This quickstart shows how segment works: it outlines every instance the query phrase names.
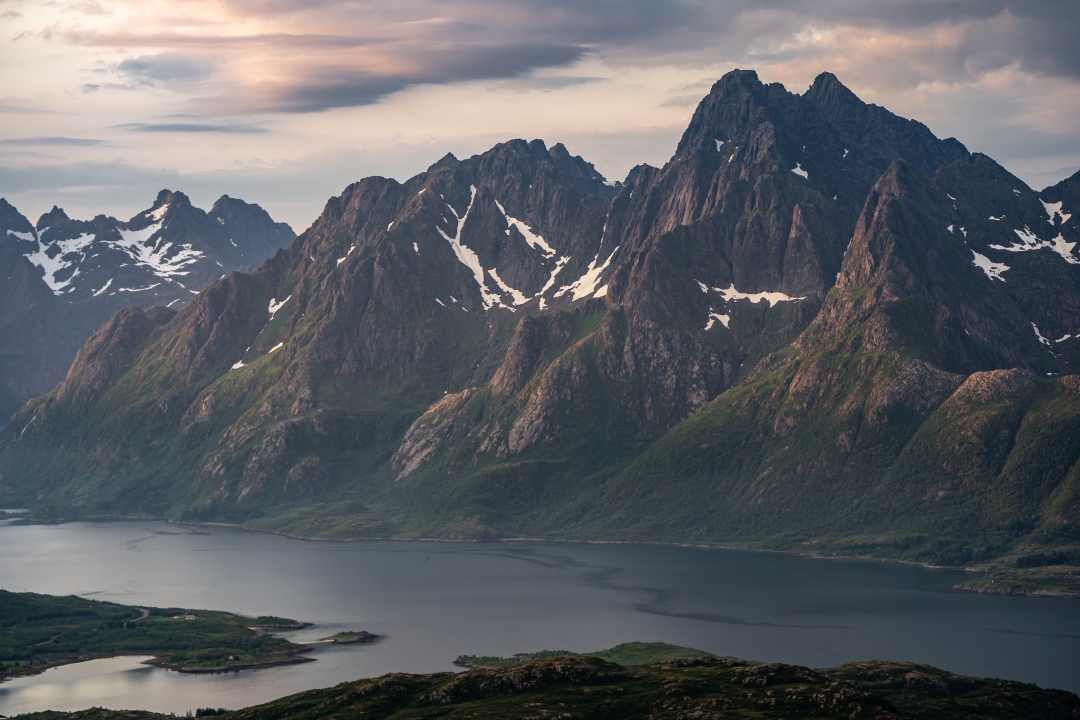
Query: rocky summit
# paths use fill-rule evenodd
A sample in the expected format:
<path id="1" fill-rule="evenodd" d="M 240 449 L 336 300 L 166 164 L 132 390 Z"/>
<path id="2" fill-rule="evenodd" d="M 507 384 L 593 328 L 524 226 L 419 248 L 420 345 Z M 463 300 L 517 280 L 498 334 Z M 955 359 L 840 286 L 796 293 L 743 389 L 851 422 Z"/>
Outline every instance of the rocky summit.
<path id="1" fill-rule="evenodd" d="M 1080 174 L 1037 193 L 991 159 L 859 98 L 826 72 L 802 95 L 735 70 L 712 86 L 665 167 L 636 166 L 622 182 L 611 182 L 562 146 L 515 140 L 463 161 L 449 154 L 406 183 L 373 176 L 347 187 L 304 234 L 253 271 L 215 279 L 180 310 L 123 308 L 92 337 L 56 390 L 25 405 L 0 437 L 0 504 L 31 507 L 39 516 L 138 515 L 220 522 L 320 537 L 559 538 L 719 543 L 903 558 L 953 566 L 1055 551 L 1054 558 L 1080 558 L 1080 380 L 1080 229 Z M 163 197 L 117 233 L 143 233 L 181 206 Z"/>
<path id="2" fill-rule="evenodd" d="M 0 253 L 7 276 L 0 279 L 0 327 L 5 337 L 25 339 L 17 343 L 7 343 L 0 352 L 0 425 L 30 398 L 46 394 L 64 377 L 77 351 L 98 327 L 125 306 L 182 308 L 202 287 L 234 270 L 251 270 L 296 236 L 288 225 L 274 222 L 261 207 L 223 195 L 208 213 L 193 206 L 184 193 L 161 190 L 152 206 L 125 222 L 101 214 L 89 221 L 73 220 L 58 206 L 41 216 L 36 226 L 0 197 Z"/>

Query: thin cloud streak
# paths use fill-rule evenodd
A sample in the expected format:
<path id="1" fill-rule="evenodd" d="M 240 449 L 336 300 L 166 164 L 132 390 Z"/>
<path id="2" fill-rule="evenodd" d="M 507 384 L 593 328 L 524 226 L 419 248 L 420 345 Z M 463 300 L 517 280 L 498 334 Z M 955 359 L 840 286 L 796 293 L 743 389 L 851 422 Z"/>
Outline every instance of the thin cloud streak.
<path id="1" fill-rule="evenodd" d="M 137 132 L 164 133 L 215 133 L 238 134 L 260 134 L 268 132 L 265 128 L 255 125 L 229 125 L 198 123 L 130 123 L 117 126 L 118 128 Z"/>
<path id="2" fill-rule="evenodd" d="M 104 141 L 95 139 L 81 138 L 75 138 L 59 136 L 50 137 L 47 136 L 43 137 L 34 137 L 14 138 L 4 139 L 0 140 L 0 144 L 15 146 L 55 146 L 84 147 L 109 144 Z"/>

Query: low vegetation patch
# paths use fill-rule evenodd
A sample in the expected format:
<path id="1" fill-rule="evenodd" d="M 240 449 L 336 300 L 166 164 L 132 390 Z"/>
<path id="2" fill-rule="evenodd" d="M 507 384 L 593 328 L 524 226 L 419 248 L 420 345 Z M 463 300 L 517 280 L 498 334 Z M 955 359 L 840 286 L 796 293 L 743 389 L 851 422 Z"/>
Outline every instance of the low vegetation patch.
<path id="1" fill-rule="evenodd" d="M 0 672 L 9 677 L 40 672 L 50 667 L 96 658 L 120 655 L 154 655 L 151 664 L 184 672 L 214 672 L 309 661 L 303 655 L 310 647 L 265 634 L 263 628 L 301 628 L 307 626 L 294 620 L 272 617 L 248 618 L 224 612 L 175 608 L 141 608 L 71 596 L 63 597 L 0 590 Z"/>
<path id="2" fill-rule="evenodd" d="M 718 657 L 689 657 L 645 665 L 620 665 L 593 656 L 559 655 L 512 664 L 508 667 L 426 675 L 391 674 L 298 694 L 225 715 L 231 720 L 344 720 L 354 718 L 406 720 L 444 719 L 504 720 L 508 718 L 630 720 L 690 718 L 709 720 L 724 718 L 933 718 L 937 720 L 971 720 L 997 718 L 1075 719 L 1080 713 L 1080 697 L 1069 692 L 1042 689 L 1030 684 L 959 676 L 927 666 L 908 663 L 867 661 L 824 670 L 774 663 L 765 664 Z M 167 716 L 99 710 L 71 714 L 43 713 L 21 716 L 21 720 L 162 720 Z M 659 649 L 659 643 L 633 643 L 619 651 L 635 658 L 642 648 Z"/>

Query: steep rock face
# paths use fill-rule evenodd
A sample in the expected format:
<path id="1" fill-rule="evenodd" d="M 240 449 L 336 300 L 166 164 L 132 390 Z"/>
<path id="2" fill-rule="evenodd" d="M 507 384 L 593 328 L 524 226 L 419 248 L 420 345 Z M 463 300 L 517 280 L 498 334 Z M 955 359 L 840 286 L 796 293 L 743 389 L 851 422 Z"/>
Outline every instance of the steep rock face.
<path id="1" fill-rule="evenodd" d="M 786 352 L 766 359 L 748 382 L 727 392 L 651 448 L 608 487 L 599 503 L 611 533 L 634 538 L 667 533 L 671 539 L 742 537 L 795 530 L 811 536 L 821 533 L 913 530 L 970 534 L 966 545 L 950 554 L 928 548 L 926 560 L 956 563 L 994 555 L 994 532 L 1044 523 L 1055 496 L 1060 496 L 1080 453 L 1080 446 L 1066 438 L 1078 427 L 1080 406 L 1064 383 L 1037 380 L 1061 365 L 1030 330 L 1030 320 L 1004 287 L 971 261 L 971 238 L 947 228 L 959 212 L 940 180 L 967 179 L 970 187 L 993 182 L 964 160 L 941 169 L 935 183 L 906 163 L 895 163 L 869 193 L 844 269 L 813 323 Z"/>
<path id="2" fill-rule="evenodd" d="M 743 366 L 792 341 L 813 318 L 837 274 L 867 190 L 891 161 L 909 157 L 932 172 L 941 164 L 968 155 L 958 141 L 939 141 L 923 126 L 862 103 L 830 76 L 822 76 L 806 96 L 793 95 L 779 85 L 762 85 L 754 72 L 734 71 L 718 81 L 699 106 L 671 161 L 664 168 L 636 167 L 612 203 L 592 267 L 596 281 L 574 297 L 603 296 L 607 307 L 594 332 L 556 358 L 537 360 L 541 335 L 536 325 L 523 320 L 491 394 L 472 397 L 474 424 L 456 423 L 456 433 L 428 438 L 443 445 L 447 464 L 514 462 L 526 450 L 535 461 L 556 462 L 585 436 L 616 454 L 654 439 L 739 380 Z M 846 114 L 836 107 L 854 103 L 864 108 L 855 127 L 833 128 L 830 121 Z M 535 369 L 532 383 L 505 382 L 523 376 L 522 364 Z M 445 473 L 437 461 L 432 478 Z"/>
<path id="3" fill-rule="evenodd" d="M 935 181 L 948 195 L 954 206 L 955 220 L 949 227 L 962 237 L 969 251 L 969 261 L 981 268 L 994 286 L 1007 294 L 1028 319 L 1022 333 L 1034 336 L 1044 348 L 1056 358 L 1064 371 L 1076 372 L 1080 358 L 1080 254 L 1077 249 L 1076 221 L 1064 207 L 1074 201 L 1069 193 L 1076 180 L 1069 179 L 1042 193 L 1048 198 L 1062 198 L 1051 203 L 985 155 L 974 154 L 961 163 L 942 168 Z"/>

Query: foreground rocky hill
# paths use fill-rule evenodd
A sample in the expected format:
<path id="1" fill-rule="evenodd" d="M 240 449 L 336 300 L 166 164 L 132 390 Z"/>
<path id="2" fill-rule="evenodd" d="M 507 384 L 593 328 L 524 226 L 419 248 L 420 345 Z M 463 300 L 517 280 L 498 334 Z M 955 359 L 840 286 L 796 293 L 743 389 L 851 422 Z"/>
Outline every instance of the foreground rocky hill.
<path id="1" fill-rule="evenodd" d="M 1010 718 L 1071 719 L 1080 714 L 1080 698 L 1071 693 L 1014 682 L 970 678 L 911 663 L 865 661 L 823 670 L 773 663 L 752 663 L 729 658 L 690 658 L 637 667 L 625 667 L 596 658 L 559 656 L 502 669 L 426 675 L 392 674 L 301 693 L 269 703 L 223 714 L 229 719 L 289 720 L 293 718 L 543 718 L 632 719 L 641 718 L 932 718 L 951 719 Z M 19 716 L 25 720 L 112 720 L 122 718 L 149 720 L 168 717 L 152 713 L 95 709 L 76 713 L 45 712 Z"/>
<path id="2" fill-rule="evenodd" d="M 640 166 L 614 184 L 560 146 L 516 140 L 461 162 L 450 155 L 409 181 L 365 178 L 330 200 L 316 224 L 255 271 L 214 281 L 181 311 L 123 309 L 93 337 L 56 391 L 27 405 L 0 438 L 0 502 L 32 506 L 40 516 L 121 514 L 236 523 L 311 536 L 488 538 L 524 536 L 746 544 L 904 558 L 949 565 L 1047 555 L 1067 563 L 1080 551 L 1078 520 L 1080 277 L 1076 221 L 1080 174 L 1038 194 L 987 157 L 859 99 L 827 73 L 800 96 L 739 70 L 722 77 L 699 107 L 666 167 Z"/>
<path id="3" fill-rule="evenodd" d="M 8 272 L 0 280 L 0 330 L 9 340 L 0 350 L 0 425 L 6 422 L 29 398 L 44 395 L 63 379 L 75 355 L 92 333 L 119 309 L 128 306 L 148 307 L 159 305 L 179 309 L 210 282 L 233 270 L 251 270 L 296 236 L 286 223 L 275 223 L 262 208 L 223 195 L 208 213 L 194 207 L 183 193 L 162 190 L 151 207 L 125 222 L 101 215 L 89 221 L 72 220 L 58 206 L 40 217 L 36 226 L 0 197 L 0 265 Z"/>

